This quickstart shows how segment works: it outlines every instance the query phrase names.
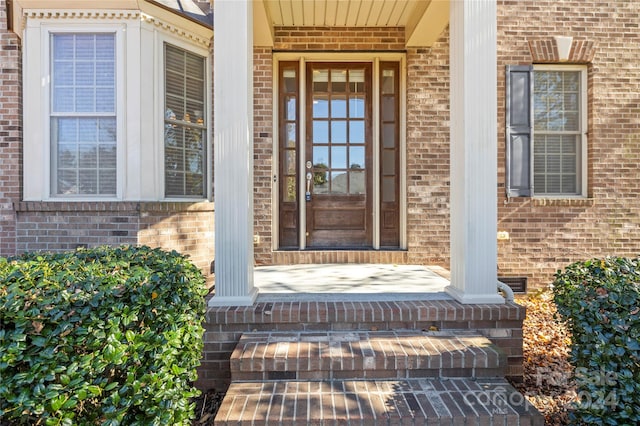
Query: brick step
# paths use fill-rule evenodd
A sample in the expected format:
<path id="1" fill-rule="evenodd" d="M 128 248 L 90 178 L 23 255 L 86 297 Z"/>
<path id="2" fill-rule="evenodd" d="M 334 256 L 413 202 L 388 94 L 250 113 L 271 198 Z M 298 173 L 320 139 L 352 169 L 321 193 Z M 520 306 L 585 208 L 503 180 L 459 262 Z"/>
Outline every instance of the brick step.
<path id="1" fill-rule="evenodd" d="M 381 379 L 429 377 L 503 377 L 506 363 L 504 353 L 486 338 L 471 331 L 440 332 L 400 331 L 320 331 L 316 332 L 256 332 L 243 334 L 230 359 L 231 374 L 233 381 L 364 379 L 362 378 Z"/>
<path id="2" fill-rule="evenodd" d="M 460 379 L 413 379 L 399 380 L 333 381 L 301 381 L 235 382 L 231 384 L 215 420 L 215 426 L 246 424 L 256 425 L 363 425 L 460 425 L 544 426 L 544 418 L 527 402 L 525 398 L 503 379 Z"/>

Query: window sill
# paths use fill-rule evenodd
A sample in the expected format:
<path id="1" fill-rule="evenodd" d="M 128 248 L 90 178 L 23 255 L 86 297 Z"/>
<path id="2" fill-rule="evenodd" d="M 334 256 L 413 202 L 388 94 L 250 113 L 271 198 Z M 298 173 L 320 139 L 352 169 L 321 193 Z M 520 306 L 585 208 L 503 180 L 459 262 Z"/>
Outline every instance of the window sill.
<path id="1" fill-rule="evenodd" d="M 578 197 L 572 198 L 567 197 L 565 198 L 560 197 L 558 198 L 537 198 L 533 197 L 531 201 L 532 206 L 541 207 L 590 207 L 594 205 L 595 199 L 593 198 Z"/>

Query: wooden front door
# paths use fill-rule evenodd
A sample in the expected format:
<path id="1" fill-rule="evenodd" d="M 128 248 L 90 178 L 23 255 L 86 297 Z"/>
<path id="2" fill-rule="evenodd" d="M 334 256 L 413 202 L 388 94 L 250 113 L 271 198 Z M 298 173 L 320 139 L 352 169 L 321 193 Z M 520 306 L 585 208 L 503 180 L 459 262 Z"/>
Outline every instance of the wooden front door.
<path id="1" fill-rule="evenodd" d="M 286 249 L 374 248 L 396 249 L 400 247 L 400 201 L 401 197 L 400 128 L 400 63 L 380 61 L 378 65 L 378 87 L 372 87 L 373 62 L 347 63 L 309 62 L 304 65 L 304 72 L 300 76 L 300 61 L 283 61 L 279 63 L 278 130 L 278 174 L 273 177 L 278 186 L 279 198 L 278 248 Z M 378 129 L 375 137 L 372 117 L 377 114 Z M 378 97 L 377 107 L 372 101 L 374 91 Z M 379 220 L 374 219 L 373 208 L 378 210 Z"/>
<path id="2" fill-rule="evenodd" d="M 307 67 L 306 84 L 307 101 L 306 106 L 306 140 L 304 165 L 305 175 L 305 186 L 302 191 L 306 200 L 306 246 L 310 248 L 359 248 L 372 246 L 372 181 L 371 80 L 371 63 L 308 63 Z"/>

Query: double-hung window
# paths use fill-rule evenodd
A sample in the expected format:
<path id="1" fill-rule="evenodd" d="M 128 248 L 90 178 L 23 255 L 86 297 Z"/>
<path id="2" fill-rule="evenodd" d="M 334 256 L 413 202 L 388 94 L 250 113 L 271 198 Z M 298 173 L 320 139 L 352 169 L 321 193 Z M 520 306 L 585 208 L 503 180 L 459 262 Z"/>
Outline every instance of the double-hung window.
<path id="1" fill-rule="evenodd" d="M 586 68 L 582 66 L 551 65 L 547 66 L 511 66 L 507 68 L 507 101 L 506 122 L 507 160 L 506 177 L 507 195 L 512 196 L 537 196 L 566 197 L 586 195 Z"/>
<path id="2" fill-rule="evenodd" d="M 51 51 L 50 127 L 51 141 L 51 195 L 56 196 L 93 196 L 116 197 L 117 181 L 116 148 L 117 143 L 116 90 L 116 37 L 114 33 L 50 33 Z"/>
<path id="3" fill-rule="evenodd" d="M 165 60 L 165 102 L 164 139 L 165 197 L 205 198 L 207 189 L 206 180 L 207 173 L 206 160 L 206 87 L 206 58 L 166 43 L 164 48 Z"/>

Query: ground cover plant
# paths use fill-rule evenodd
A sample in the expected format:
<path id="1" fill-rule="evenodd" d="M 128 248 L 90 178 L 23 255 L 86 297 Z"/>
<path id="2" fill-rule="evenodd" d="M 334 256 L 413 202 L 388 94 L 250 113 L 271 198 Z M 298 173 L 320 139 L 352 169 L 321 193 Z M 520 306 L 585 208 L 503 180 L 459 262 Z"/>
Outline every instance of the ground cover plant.
<path id="1" fill-rule="evenodd" d="M 200 270 L 178 253 L 143 247 L 124 246 L 116 248 L 103 247 L 59 254 L 29 254 L 0 261 L 0 424 L 21 425 L 189 425 L 193 416 L 193 398 L 199 393 L 192 385 L 202 352 L 205 284 Z"/>

